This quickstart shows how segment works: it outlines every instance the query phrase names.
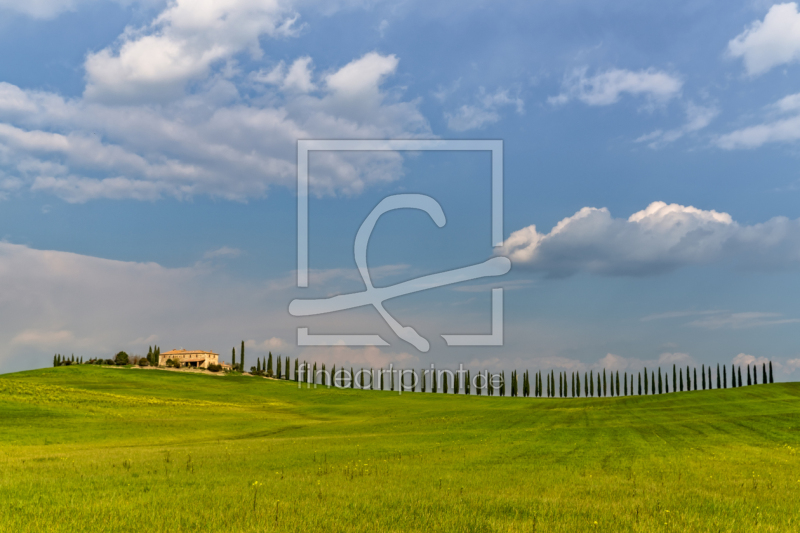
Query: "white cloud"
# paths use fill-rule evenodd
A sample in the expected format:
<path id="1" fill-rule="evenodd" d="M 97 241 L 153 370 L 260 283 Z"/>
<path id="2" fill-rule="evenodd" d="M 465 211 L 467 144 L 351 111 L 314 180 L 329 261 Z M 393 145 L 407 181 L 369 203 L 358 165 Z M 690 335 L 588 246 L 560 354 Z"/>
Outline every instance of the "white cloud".
<path id="1" fill-rule="evenodd" d="M 701 311 L 679 311 L 656 314 L 647 316 L 640 320 L 647 321 L 679 318 L 698 317 L 690 321 L 685 325 L 710 329 L 742 329 L 787 324 L 800 323 L 800 319 L 786 318 L 779 313 L 765 312 L 733 312 L 721 310 L 705 310 Z"/>
<path id="2" fill-rule="evenodd" d="M 583 67 L 574 70 L 564 78 L 562 93 L 556 96 L 548 98 L 548 102 L 553 105 L 564 104 L 575 98 L 588 105 L 597 106 L 603 106 L 617 103 L 623 94 L 646 97 L 651 103 L 663 103 L 679 95 L 683 84 L 680 78 L 672 74 L 651 68 L 645 70 L 633 71 L 621 69 L 612 69 L 587 77 L 587 68 Z"/>
<path id="3" fill-rule="evenodd" d="M 444 115 L 447 120 L 448 128 L 455 131 L 466 131 L 474 129 L 479 129 L 485 126 L 499 121 L 501 117 L 498 109 L 509 106 L 513 106 L 518 114 L 524 114 L 524 101 L 518 96 L 510 96 L 508 89 L 499 89 L 494 93 L 486 93 L 485 89 L 480 87 L 476 104 L 463 105 L 457 109 L 455 113 L 445 113 Z M 438 92 L 435 97 L 443 99 L 447 97 L 446 93 Z"/>
<path id="4" fill-rule="evenodd" d="M 89 99 L 110 102 L 166 101 L 181 95 L 187 82 L 204 78 L 214 64 L 227 59 L 246 49 L 255 57 L 260 57 L 259 36 L 266 35 L 274 37 L 293 35 L 298 16 L 287 0 L 223 0 L 212 2 L 200 0 L 175 0 L 147 27 L 136 30 L 128 29 L 121 37 L 118 45 L 88 55 L 85 63 L 87 84 L 84 95 Z"/>
<path id="5" fill-rule="evenodd" d="M 226 246 L 213 250 L 210 250 L 205 253 L 203 257 L 207 259 L 225 258 L 226 257 L 233 258 L 241 256 L 243 253 L 243 251 L 239 249 Z"/>
<path id="6" fill-rule="evenodd" d="M 0 10 L 14 12 L 37 19 L 51 19 L 65 12 L 75 11 L 84 5 L 100 2 L 97 0 L 30 0 L 26 1 L 14 0 L 0 0 Z M 134 3 L 147 4 L 154 4 L 159 0 L 117 0 L 117 3 L 125 5 Z"/>
<path id="7" fill-rule="evenodd" d="M 731 360 L 732 364 L 739 366 L 752 365 L 750 366 L 757 365 L 760 367 L 764 364 L 769 365 L 770 361 L 768 358 L 762 357 L 758 357 L 744 353 L 740 353 Z"/>
<path id="8" fill-rule="evenodd" d="M 329 371 L 333 365 L 340 366 L 353 366 L 355 372 L 362 368 L 384 368 L 392 364 L 400 368 L 412 368 L 419 362 L 419 358 L 406 352 L 392 353 L 383 352 L 380 348 L 372 346 L 361 348 L 354 348 L 343 346 L 333 346 L 329 347 L 320 347 L 308 348 L 299 354 L 299 359 L 324 363 Z"/>
<path id="9" fill-rule="evenodd" d="M 15 335 L 11 341 L 12 344 L 26 345 L 49 349 L 55 347 L 62 346 L 69 343 L 71 346 L 74 340 L 74 336 L 72 332 L 67 330 L 48 331 L 44 331 L 32 329 L 27 329 Z"/>
<path id="10" fill-rule="evenodd" d="M 246 341 L 245 342 L 246 349 L 254 349 L 261 352 L 268 352 L 274 349 L 283 348 L 287 347 L 289 345 L 284 340 L 278 337 L 272 337 L 260 342 L 251 339 Z"/>
<path id="11" fill-rule="evenodd" d="M 534 225 L 513 232 L 505 242 L 502 253 L 510 257 L 516 266 L 543 272 L 552 277 L 562 277 L 584 272 L 606 275 L 651 275 L 671 271 L 686 265 L 701 265 L 723 260 L 748 268 L 797 268 L 800 264 L 800 221 L 778 216 L 764 223 L 747 226 L 737 224 L 729 214 L 654 201 L 646 209 L 633 214 L 627 219 L 613 219 L 608 210 L 586 207 L 559 222 L 548 234 L 539 233 Z"/>
<path id="12" fill-rule="evenodd" d="M 241 72 L 235 56 L 246 51 L 257 57 L 261 54 L 259 38 L 292 36 L 298 27 L 294 0 L 174 0 L 147 26 L 126 29 L 115 45 L 87 55 L 85 96 L 71 99 L 53 93 L 28 90 L 0 82 L 0 200 L 16 190 L 26 188 L 77 203 L 99 198 L 153 200 L 167 196 L 182 199 L 201 194 L 235 200 L 265 196 L 272 186 L 292 186 L 295 178 L 296 141 L 302 138 L 431 138 L 429 123 L 418 110 L 419 101 L 402 101 L 402 89 L 383 87 L 400 64 L 396 56 L 370 52 L 315 79 L 311 57 L 301 55 L 288 66 L 282 62 L 269 71 Z M 398 152 L 316 154 L 310 188 L 315 195 L 357 194 L 372 184 L 389 182 L 403 175 L 403 158 Z M 325 4 L 326 14 L 343 8 L 368 7 L 370 3 L 344 1 Z M 247 87 L 247 94 L 241 95 L 238 84 Z M 19 183 L 15 189 L 4 186 Z"/>
<path id="13" fill-rule="evenodd" d="M 0 241 L 0 283 L 5 288 L 0 294 L 0 367 L 4 371 L 42 366 L 57 352 L 89 357 L 109 357 L 119 349 L 133 353 L 146 353 L 147 347 L 156 341 L 164 350 L 182 346 L 215 351 L 224 355 L 230 353 L 230 347 L 260 331 L 267 340 L 257 344 L 265 349 L 290 348 L 282 339 L 292 337 L 294 328 L 283 306 L 271 306 L 264 304 L 272 299 L 270 290 L 256 284 L 234 282 L 201 265 L 185 268 L 166 268 L 157 264 L 116 261 L 64 252 L 38 250 Z"/>
<path id="14" fill-rule="evenodd" d="M 791 143 L 800 140 L 800 92 L 786 96 L 767 107 L 767 114 L 769 118 L 763 123 L 739 129 L 720 136 L 716 140 L 716 144 L 720 147 L 727 150 L 738 149 L 753 149 L 769 143 Z M 791 115 L 784 118 L 775 118 L 775 115 Z"/>
<path id="15" fill-rule="evenodd" d="M 304 56 L 295 60 L 287 71 L 285 63 L 281 61 L 274 67 L 268 71 L 261 70 L 252 74 L 251 79 L 256 82 L 261 83 L 279 86 L 283 91 L 306 93 L 316 90 L 316 87 L 312 80 L 313 74 L 311 66 L 313 60 L 308 56 Z"/>
<path id="16" fill-rule="evenodd" d="M 220 105 L 214 101 L 213 88 L 166 105 L 116 106 L 82 100 L 69 100 L 52 93 L 22 90 L 8 83 L 0 83 L 0 171 L 37 191 L 52 193 L 70 202 L 82 202 L 98 198 L 128 198 L 151 200 L 167 196 L 185 198 L 200 194 L 240 200 L 265 195 L 272 185 L 290 186 L 294 185 L 297 138 L 397 138 L 430 137 L 430 128 L 414 102 L 403 102 L 381 90 L 380 86 L 396 69 L 398 58 L 369 53 L 328 74 L 318 96 L 302 92 L 312 87 L 311 80 L 298 73 L 309 67 L 311 60 L 299 59 L 279 83 L 289 91 L 265 95 L 263 103 L 245 103 L 240 97 Z M 392 152 L 374 153 L 314 154 L 316 171 L 310 176 L 314 194 L 356 194 L 372 183 L 392 181 L 402 175 L 402 155 Z"/>
<path id="17" fill-rule="evenodd" d="M 746 329 L 767 326 L 800 323 L 800 319 L 790 318 L 785 318 L 780 313 L 758 312 L 743 312 L 739 313 L 716 313 L 691 321 L 688 325 L 712 329 L 721 329 L 725 328 L 734 329 Z"/>
<path id="18" fill-rule="evenodd" d="M 638 142 L 647 142 L 650 148 L 659 148 L 667 144 L 674 142 L 688 134 L 696 132 L 707 127 L 720 112 L 715 106 L 700 106 L 688 101 L 686 108 L 686 121 L 681 127 L 665 131 L 658 130 L 642 136 L 635 141 Z"/>
<path id="19" fill-rule="evenodd" d="M 763 21 L 755 21 L 744 31 L 728 43 L 728 53 L 734 58 L 742 58 L 747 73 L 751 76 L 758 76 L 779 65 L 797 62 L 800 58 L 800 15 L 797 4 L 793 2 L 773 5 L 766 15 Z"/>

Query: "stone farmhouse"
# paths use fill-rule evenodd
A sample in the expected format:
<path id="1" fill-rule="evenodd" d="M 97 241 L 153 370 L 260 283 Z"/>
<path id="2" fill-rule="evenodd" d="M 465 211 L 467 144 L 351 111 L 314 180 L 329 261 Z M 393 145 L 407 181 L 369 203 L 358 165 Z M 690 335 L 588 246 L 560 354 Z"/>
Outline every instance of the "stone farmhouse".
<path id="1" fill-rule="evenodd" d="M 167 361 L 171 359 L 176 362 L 182 367 L 207 368 L 209 364 L 219 364 L 219 355 L 213 352 L 178 349 L 165 352 L 161 352 L 158 362 L 159 366 L 166 366 Z"/>

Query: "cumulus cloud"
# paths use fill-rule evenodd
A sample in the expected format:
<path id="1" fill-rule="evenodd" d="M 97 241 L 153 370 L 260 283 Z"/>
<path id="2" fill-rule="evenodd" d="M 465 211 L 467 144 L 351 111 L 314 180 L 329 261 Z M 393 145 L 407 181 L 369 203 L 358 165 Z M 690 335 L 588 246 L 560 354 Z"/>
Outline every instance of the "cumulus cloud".
<path id="1" fill-rule="evenodd" d="M 504 107 L 513 106 L 517 114 L 524 115 L 524 101 L 518 95 L 512 96 L 507 89 L 499 89 L 493 93 L 488 93 L 481 87 L 475 104 L 463 105 L 453 113 L 445 113 L 448 128 L 455 131 L 466 131 L 474 129 L 479 129 L 489 124 L 498 122 L 501 117 L 499 110 Z"/>
<path id="2" fill-rule="evenodd" d="M 255 57 L 260 57 L 259 36 L 265 35 L 274 37 L 292 35 L 296 30 L 295 26 L 298 16 L 288 0 L 266 0 L 255 2 L 248 0 L 228 0 L 213 2 L 194 0 L 176 0 L 147 27 L 136 30 L 127 30 L 116 45 L 88 55 L 85 63 L 87 83 L 84 95 L 89 99 L 116 102 L 165 101 L 180 95 L 188 81 L 204 78 L 213 64 L 229 58 L 246 49 Z"/>
<path id="3" fill-rule="evenodd" d="M 766 107 L 765 121 L 759 124 L 738 129 L 720 136 L 716 140 L 717 146 L 726 150 L 741 149 L 753 149 L 769 143 L 793 143 L 800 140 L 800 93 L 794 93 Z"/>
<path id="4" fill-rule="evenodd" d="M 222 105 L 214 101 L 211 89 L 163 106 L 142 105 L 118 106 L 78 99 L 66 99 L 54 93 L 24 90 L 7 83 L 0 83 L 0 170 L 18 185 L 24 183 L 33 190 L 57 195 L 69 202 L 83 202 L 98 198 L 154 200 L 166 196 L 182 198 L 203 194 L 238 200 L 265 195 L 271 186 L 294 186 L 297 138 L 397 138 L 430 137 L 430 128 L 414 102 L 403 102 L 381 90 L 381 85 L 395 72 L 399 59 L 371 52 L 329 73 L 322 81 L 322 89 L 313 93 L 313 83 L 297 72 L 311 67 L 308 61 L 297 63 L 278 81 L 283 89 L 265 89 L 264 102 L 247 102 L 238 96 Z M 402 155 L 391 152 L 373 153 L 316 153 L 315 169 L 310 178 L 314 194 L 357 194 L 372 183 L 392 181 L 402 175 Z"/>
<path id="5" fill-rule="evenodd" d="M 73 204 L 98 199 L 134 199 L 150 201 L 165 197 L 182 199 L 203 195 L 238 200 L 265 196 L 271 187 L 294 185 L 297 140 L 319 138 L 431 138 L 430 126 L 418 108 L 419 101 L 403 101 L 401 89 L 386 86 L 401 61 L 396 56 L 370 52 L 316 74 L 312 58 L 306 55 L 254 72 L 243 72 L 236 58 L 243 53 L 261 57 L 261 39 L 291 37 L 301 26 L 297 9 L 306 5 L 294 0 L 225 0 L 221 1 L 177 0 L 168 3 L 149 25 L 126 29 L 113 45 L 88 54 L 85 61 L 86 84 L 82 98 L 67 98 L 52 92 L 26 90 L 0 81 L 0 201 L 27 189 L 42 194 L 53 194 Z M 391 152 L 359 153 L 315 153 L 310 184 L 313 195 L 356 195 L 371 184 L 393 181 L 403 175 L 403 155 Z M 325 13 L 364 5 L 346 0 L 326 4 Z M 73 3 L 42 0 L 24 5 L 60 5 L 66 9 Z"/>
<path id="6" fill-rule="evenodd" d="M 770 8 L 763 21 L 755 21 L 746 29 L 728 43 L 728 53 L 733 57 L 742 59 L 748 75 L 753 76 L 758 76 L 780 65 L 797 62 L 800 58 L 800 15 L 797 4 L 793 2 L 774 5 Z"/>
<path id="7" fill-rule="evenodd" d="M 729 214 L 682 205 L 655 202 L 626 219 L 613 218 L 607 208 L 586 207 L 561 221 L 548 233 L 539 233 L 534 225 L 513 232 L 505 242 L 501 253 L 510 257 L 515 266 L 542 272 L 551 277 L 565 277 L 581 272 L 615 276 L 627 275 L 636 276 L 652 275 L 672 271 L 683 266 L 708 264 L 724 259 L 744 267 L 778 269 L 800 267 L 800 220 L 790 220 L 784 217 L 776 217 L 763 223 L 747 226 L 736 223 Z"/>
<path id="8" fill-rule="evenodd" d="M 612 69 L 587 77 L 588 67 L 583 67 L 574 70 L 565 77 L 563 84 L 562 92 L 556 96 L 548 98 L 548 102 L 553 105 L 565 104 L 571 100 L 576 99 L 588 105 L 597 106 L 611 105 L 619 101 L 623 94 L 634 96 L 642 96 L 652 103 L 664 103 L 680 94 L 683 83 L 681 79 L 675 75 L 652 68 L 636 71 L 621 69 Z"/>
<path id="9" fill-rule="evenodd" d="M 287 347 L 289 345 L 284 340 L 278 337 L 272 337 L 260 342 L 251 339 L 244 342 L 247 349 L 254 349 L 260 352 L 268 352 L 274 349 L 283 348 Z"/>
<path id="10" fill-rule="evenodd" d="M 769 366 L 770 360 L 765 357 L 758 357 L 744 353 L 740 353 L 732 359 L 731 363 L 738 366 L 741 365 L 756 365 L 760 366 L 765 364 Z"/>

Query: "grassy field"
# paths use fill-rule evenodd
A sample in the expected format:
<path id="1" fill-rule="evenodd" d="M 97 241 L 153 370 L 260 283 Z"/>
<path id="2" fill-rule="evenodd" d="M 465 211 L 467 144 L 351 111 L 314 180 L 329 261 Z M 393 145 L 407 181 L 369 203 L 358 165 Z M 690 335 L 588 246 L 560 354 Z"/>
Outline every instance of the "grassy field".
<path id="1" fill-rule="evenodd" d="M 777 384 L 656 396 L 597 399 L 529 399 L 297 388 L 297 384 L 242 376 L 204 376 L 154 370 L 70 366 L 0 376 L 0 531 L 260 531 L 538 531 L 800 531 L 800 383 Z"/>

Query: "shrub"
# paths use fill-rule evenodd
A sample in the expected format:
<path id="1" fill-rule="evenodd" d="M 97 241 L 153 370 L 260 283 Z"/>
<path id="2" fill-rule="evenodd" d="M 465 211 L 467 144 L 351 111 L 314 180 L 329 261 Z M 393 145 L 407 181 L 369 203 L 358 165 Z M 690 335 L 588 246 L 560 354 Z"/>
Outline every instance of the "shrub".
<path id="1" fill-rule="evenodd" d="M 141 367 L 145 367 L 149 366 L 149 363 L 147 359 L 145 358 L 140 358 L 138 362 L 138 365 Z"/>
<path id="2" fill-rule="evenodd" d="M 212 372 L 218 372 L 222 370 L 222 366 L 218 364 L 214 364 L 212 363 L 208 365 L 207 370 L 208 370 Z"/>
<path id="3" fill-rule="evenodd" d="M 123 351 L 119 351 L 115 356 L 113 364 L 120 365 L 120 366 L 127 365 L 129 361 L 129 357 L 127 353 Z"/>

